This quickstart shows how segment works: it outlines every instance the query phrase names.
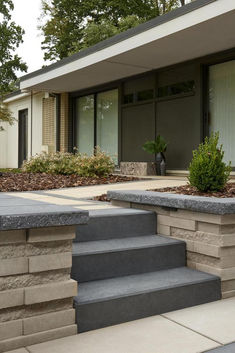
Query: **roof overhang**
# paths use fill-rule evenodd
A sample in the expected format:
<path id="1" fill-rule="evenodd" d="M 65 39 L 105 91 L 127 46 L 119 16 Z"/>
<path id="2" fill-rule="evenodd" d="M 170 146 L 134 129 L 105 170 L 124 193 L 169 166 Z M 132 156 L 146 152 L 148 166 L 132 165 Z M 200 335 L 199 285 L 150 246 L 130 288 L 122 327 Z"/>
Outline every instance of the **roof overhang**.
<path id="1" fill-rule="evenodd" d="M 25 92 L 20 90 L 9 94 L 4 97 L 3 103 L 7 104 L 17 100 L 19 100 L 26 97 L 30 95 L 30 93 L 29 92 Z"/>
<path id="2" fill-rule="evenodd" d="M 188 5 L 137 27 L 120 35 L 114 37 L 80 53 L 21 78 L 21 89 L 41 91 L 70 92 L 86 89 L 92 87 L 164 67 L 229 49 L 235 48 L 235 0 L 196 0 Z"/>

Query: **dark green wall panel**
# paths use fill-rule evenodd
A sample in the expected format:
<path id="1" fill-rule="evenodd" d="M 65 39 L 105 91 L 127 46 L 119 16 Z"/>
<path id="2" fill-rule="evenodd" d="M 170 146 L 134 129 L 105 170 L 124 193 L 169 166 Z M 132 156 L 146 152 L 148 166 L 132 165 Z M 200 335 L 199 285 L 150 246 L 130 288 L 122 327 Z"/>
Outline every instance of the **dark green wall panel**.
<path id="1" fill-rule="evenodd" d="M 194 109 L 196 99 L 195 96 L 192 96 L 183 98 L 160 102 L 157 106 L 157 133 L 163 136 L 169 144 L 166 153 L 167 169 L 187 169 L 187 168 L 192 157 L 192 150 L 198 145 L 200 136 L 200 120 L 197 113 L 197 109 Z"/>
<path id="2" fill-rule="evenodd" d="M 142 149 L 142 145 L 148 140 L 153 140 L 155 137 L 155 128 L 154 107 L 154 103 L 150 103 L 136 106 L 128 107 L 122 109 L 122 161 L 154 161 L 154 156 L 148 154 Z"/>

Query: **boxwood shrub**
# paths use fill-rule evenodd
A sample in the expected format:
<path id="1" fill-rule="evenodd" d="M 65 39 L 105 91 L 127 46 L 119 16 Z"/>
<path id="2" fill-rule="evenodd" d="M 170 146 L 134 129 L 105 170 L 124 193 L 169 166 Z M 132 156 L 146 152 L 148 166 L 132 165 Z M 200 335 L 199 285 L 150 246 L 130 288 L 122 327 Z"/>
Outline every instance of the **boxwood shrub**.
<path id="1" fill-rule="evenodd" d="M 190 185 L 196 187 L 199 191 L 204 192 L 212 192 L 221 191 L 225 186 L 229 178 L 231 170 L 231 162 L 227 166 L 223 160 L 224 156 L 223 145 L 218 146 L 219 140 L 219 133 L 213 133 L 210 137 L 206 137 L 204 143 L 200 144 L 197 150 L 193 151 L 193 158 L 189 167 L 189 176 L 188 178 Z"/>

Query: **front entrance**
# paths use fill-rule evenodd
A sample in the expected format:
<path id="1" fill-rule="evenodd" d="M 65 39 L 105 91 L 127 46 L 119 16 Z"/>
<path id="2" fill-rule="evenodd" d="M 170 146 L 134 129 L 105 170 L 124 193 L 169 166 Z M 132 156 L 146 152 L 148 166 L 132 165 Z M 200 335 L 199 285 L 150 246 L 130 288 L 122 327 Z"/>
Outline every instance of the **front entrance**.
<path id="1" fill-rule="evenodd" d="M 27 159 L 27 133 L 28 127 L 27 129 L 28 123 L 28 109 L 23 110 L 19 111 L 18 122 L 18 166 L 20 169 L 21 165 L 22 167 L 23 161 Z"/>
<path id="2" fill-rule="evenodd" d="M 231 161 L 232 166 L 235 167 L 235 141 L 234 137 L 235 133 L 235 60 L 230 61 L 215 65 L 209 66 L 209 133 L 219 131 L 220 137 L 220 141 L 223 145 L 223 149 L 225 152 L 225 161 L 227 162 Z"/>

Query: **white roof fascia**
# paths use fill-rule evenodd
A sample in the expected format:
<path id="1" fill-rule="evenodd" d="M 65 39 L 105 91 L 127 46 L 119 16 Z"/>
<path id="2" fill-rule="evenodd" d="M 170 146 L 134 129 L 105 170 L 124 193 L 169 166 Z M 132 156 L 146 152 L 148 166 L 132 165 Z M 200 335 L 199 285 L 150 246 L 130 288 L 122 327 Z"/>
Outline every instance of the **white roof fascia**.
<path id="1" fill-rule="evenodd" d="M 235 10 L 235 0 L 219 0 L 206 5 L 155 27 L 133 36 L 118 43 L 76 60 L 56 68 L 44 73 L 42 73 L 28 79 L 22 81 L 20 85 L 21 89 L 26 89 L 49 80 L 77 71 L 103 61 L 107 61 L 112 62 L 112 58 L 133 49 L 140 47 L 144 45 L 171 35 L 178 32 L 194 26 L 227 13 Z M 149 67 L 149 71 L 150 70 L 155 68 Z"/>

